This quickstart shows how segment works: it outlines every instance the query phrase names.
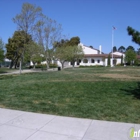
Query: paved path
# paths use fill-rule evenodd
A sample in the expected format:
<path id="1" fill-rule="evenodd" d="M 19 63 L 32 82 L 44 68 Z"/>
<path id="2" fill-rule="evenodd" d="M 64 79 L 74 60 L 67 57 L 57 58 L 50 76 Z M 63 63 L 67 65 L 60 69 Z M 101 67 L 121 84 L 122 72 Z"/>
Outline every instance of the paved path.
<path id="1" fill-rule="evenodd" d="M 53 115 L 49 115 L 34 113 L 20 111 L 5 109 L 0 108 L 0 140 L 129 140 L 128 137 L 128 133 L 130 128 L 133 127 L 137 129 L 138 131 L 140 128 L 140 124 L 122 123 L 111 122 L 105 121 L 101 121 L 88 119 L 84 119 L 68 117 L 57 116 Z M 140 139 L 136 138 L 133 140 L 140 140 Z"/>
<path id="2" fill-rule="evenodd" d="M 21 71 L 21 75 L 23 73 L 27 73 L 40 72 L 54 71 L 58 71 L 57 68 L 53 68 L 55 69 L 48 69 L 47 71 L 45 70 L 41 71 L 43 70 L 37 69 L 29 69 L 25 70 L 27 69 Z M 18 70 L 13 71 L 15 70 L 11 71 L 10 71 L 6 73 L 0 73 L 0 75 L 9 75 L 16 74 L 20 74 L 20 71 Z"/>

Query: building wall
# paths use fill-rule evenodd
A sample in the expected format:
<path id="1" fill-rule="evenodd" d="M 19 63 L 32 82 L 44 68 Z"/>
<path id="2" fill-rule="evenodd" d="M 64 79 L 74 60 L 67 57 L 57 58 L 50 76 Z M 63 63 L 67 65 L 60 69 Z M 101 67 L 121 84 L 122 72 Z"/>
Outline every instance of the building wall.
<path id="1" fill-rule="evenodd" d="M 124 55 L 123 53 L 119 52 L 113 52 L 113 54 L 121 56 Z M 111 54 L 112 54 L 112 53 L 111 52 Z"/>
<path id="2" fill-rule="evenodd" d="M 94 58 L 86 58 L 82 59 L 80 64 L 78 65 L 85 66 L 93 66 L 97 65 L 108 66 L 108 58 L 103 59 L 102 57 L 98 57 Z M 117 58 L 115 59 L 116 61 L 116 65 L 121 63 L 121 58 Z M 88 61 L 88 63 L 84 63 L 84 59 L 87 59 Z M 112 65 L 112 57 L 110 60 L 110 65 Z M 94 59 L 94 63 L 92 63 L 92 59 Z M 99 64 L 98 61 L 98 60 L 100 60 Z M 74 64 L 77 65 L 77 63 Z M 114 60 L 114 59 L 113 58 L 113 60 Z"/>
<path id="3" fill-rule="evenodd" d="M 120 52 L 114 52 L 113 54 L 121 56 L 123 55 L 123 63 L 125 63 L 124 58 L 125 58 L 125 54 Z M 116 58 L 118 59 L 118 63 L 121 63 L 121 58 Z M 112 57 L 112 54 L 111 55 Z"/>
<path id="4" fill-rule="evenodd" d="M 100 65 L 104 65 L 105 63 L 102 59 L 101 57 L 97 57 L 95 58 L 83 58 L 81 61 L 80 65 L 83 66 L 89 66 Z M 84 59 L 87 59 L 89 61 L 86 63 L 84 63 Z M 94 63 L 92 63 L 92 59 L 94 59 Z M 99 63 L 98 61 L 99 59 Z"/>
<path id="5" fill-rule="evenodd" d="M 81 43 L 78 45 L 82 46 L 82 48 L 84 52 L 84 54 L 98 54 L 99 52 L 99 51 L 93 48 L 92 48 L 85 46 Z"/>

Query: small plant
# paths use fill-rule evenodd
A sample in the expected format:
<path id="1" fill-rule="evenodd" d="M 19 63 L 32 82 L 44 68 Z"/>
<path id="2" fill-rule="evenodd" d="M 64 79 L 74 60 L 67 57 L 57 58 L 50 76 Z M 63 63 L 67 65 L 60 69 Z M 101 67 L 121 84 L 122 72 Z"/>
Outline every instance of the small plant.
<path id="1" fill-rule="evenodd" d="M 58 67 L 57 64 L 51 64 L 53 63 L 49 64 L 49 67 L 52 68 L 57 68 Z"/>
<path id="2" fill-rule="evenodd" d="M 115 65 L 117 66 L 122 66 L 124 64 L 119 63 L 117 64 Z"/>

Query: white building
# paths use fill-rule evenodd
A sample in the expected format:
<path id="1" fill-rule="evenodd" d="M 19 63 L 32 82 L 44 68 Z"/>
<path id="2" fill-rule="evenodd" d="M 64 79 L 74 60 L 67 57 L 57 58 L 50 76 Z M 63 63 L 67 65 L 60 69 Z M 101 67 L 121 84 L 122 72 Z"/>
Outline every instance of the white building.
<path id="1" fill-rule="evenodd" d="M 121 59 L 122 55 L 124 59 L 125 55 L 123 53 L 119 52 L 115 52 L 113 53 L 113 57 L 112 56 L 112 53 L 108 54 L 106 54 L 102 52 L 102 48 L 100 44 L 99 49 L 97 49 L 83 45 L 82 43 L 78 44 L 83 47 L 82 48 L 84 53 L 84 58 L 75 62 L 75 66 L 94 66 L 98 65 L 103 66 L 107 66 L 108 64 L 108 57 L 110 54 L 110 64 L 111 66 L 120 64 L 121 64 L 121 60 L 122 58 Z M 64 65 L 64 67 L 68 67 L 72 65 L 71 62 L 65 62 Z M 58 61 L 56 61 L 57 65 L 60 67 L 62 67 L 62 64 Z M 47 62 L 45 61 L 43 62 L 41 62 L 41 64 L 45 64 Z M 113 58 L 113 64 L 113 65 L 112 64 L 112 58 Z M 54 63 L 53 61 L 52 63 Z M 123 61 L 124 63 L 124 60 Z"/>
<path id="2" fill-rule="evenodd" d="M 81 45 L 83 49 L 84 53 L 84 57 L 81 61 L 80 59 L 79 62 L 75 62 L 75 65 L 88 66 L 93 66 L 97 65 L 106 66 L 108 65 L 108 58 L 109 54 L 105 54 L 102 52 L 102 48 L 100 44 L 99 49 L 92 48 L 84 45 L 82 43 L 78 44 Z M 113 58 L 113 65 L 116 65 L 121 64 L 121 57 L 123 56 L 124 59 L 124 54 L 120 52 L 114 52 L 113 55 L 113 57 L 112 57 L 112 53 L 110 53 L 110 64 L 112 67 L 112 58 Z"/>

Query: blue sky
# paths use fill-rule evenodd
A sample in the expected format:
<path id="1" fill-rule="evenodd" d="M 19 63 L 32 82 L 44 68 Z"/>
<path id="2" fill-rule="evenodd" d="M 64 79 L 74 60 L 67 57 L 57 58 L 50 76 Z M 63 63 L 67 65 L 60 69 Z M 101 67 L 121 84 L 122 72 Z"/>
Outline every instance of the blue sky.
<path id="1" fill-rule="evenodd" d="M 126 29 L 128 25 L 140 31 L 140 17 L 139 19 L 140 12 L 139 8 L 140 2 L 139 0 L 25 0 L 0 0 L 0 36 L 6 44 L 10 36 L 11 38 L 16 28 L 16 24 L 13 23 L 12 19 L 16 14 L 20 13 L 21 9 L 23 3 L 28 2 L 32 4 L 36 4 L 42 8 L 44 14 L 49 17 L 56 20 L 58 23 L 62 24 L 63 30 L 63 34 L 70 38 L 75 36 L 79 36 L 82 43 L 88 46 L 91 45 L 98 50 L 99 45 L 102 45 L 102 51 L 106 53 L 110 52 L 112 47 L 112 26 L 114 26 L 118 29 L 114 31 L 114 46 L 119 47 L 122 45 L 126 47 L 132 45 L 136 50 L 139 46 L 131 41 L 131 37 L 127 35 L 127 31 Z"/>

